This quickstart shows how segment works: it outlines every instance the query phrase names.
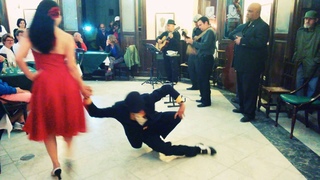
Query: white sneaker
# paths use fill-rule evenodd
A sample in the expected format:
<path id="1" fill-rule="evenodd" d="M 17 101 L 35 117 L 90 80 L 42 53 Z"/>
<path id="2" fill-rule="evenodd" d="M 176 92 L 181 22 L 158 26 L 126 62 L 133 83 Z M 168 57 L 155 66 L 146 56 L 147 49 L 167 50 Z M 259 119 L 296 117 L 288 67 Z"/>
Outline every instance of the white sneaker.
<path id="1" fill-rule="evenodd" d="M 25 125 L 18 122 L 15 122 L 13 126 L 13 129 L 16 130 L 22 130 L 22 129 L 24 126 Z"/>
<path id="2" fill-rule="evenodd" d="M 213 155 L 217 153 L 215 149 L 213 147 L 204 145 L 205 144 L 200 143 L 195 146 L 199 147 L 201 149 L 200 154 L 204 154 Z"/>

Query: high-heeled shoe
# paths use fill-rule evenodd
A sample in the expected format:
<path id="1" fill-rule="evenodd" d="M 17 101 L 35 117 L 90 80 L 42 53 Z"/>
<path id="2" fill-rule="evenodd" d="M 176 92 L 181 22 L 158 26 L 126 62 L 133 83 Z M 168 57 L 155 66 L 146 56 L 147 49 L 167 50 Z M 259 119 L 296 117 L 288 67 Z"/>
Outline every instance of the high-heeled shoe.
<path id="1" fill-rule="evenodd" d="M 54 176 L 58 177 L 59 180 L 62 179 L 61 176 L 62 171 L 60 167 L 57 167 L 59 168 L 55 168 L 52 172 L 51 175 Z"/>

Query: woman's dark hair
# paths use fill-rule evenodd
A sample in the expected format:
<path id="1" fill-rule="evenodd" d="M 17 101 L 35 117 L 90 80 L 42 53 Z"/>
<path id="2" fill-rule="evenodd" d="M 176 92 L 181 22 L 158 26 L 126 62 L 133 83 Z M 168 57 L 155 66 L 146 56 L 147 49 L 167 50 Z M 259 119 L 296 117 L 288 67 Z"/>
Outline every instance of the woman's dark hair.
<path id="1" fill-rule="evenodd" d="M 58 7 L 58 5 L 55 1 L 51 0 L 43 0 L 38 6 L 29 30 L 29 36 L 32 44 L 36 49 L 42 53 L 47 54 L 53 49 L 55 40 L 54 31 L 54 19 L 49 16 L 49 10 L 54 7 Z"/>
<path id="2" fill-rule="evenodd" d="M 18 25 L 16 26 L 20 28 L 19 25 L 21 21 L 24 21 L 25 23 L 25 28 L 27 25 L 26 20 L 22 18 L 19 18 L 17 21 L 16 25 Z"/>

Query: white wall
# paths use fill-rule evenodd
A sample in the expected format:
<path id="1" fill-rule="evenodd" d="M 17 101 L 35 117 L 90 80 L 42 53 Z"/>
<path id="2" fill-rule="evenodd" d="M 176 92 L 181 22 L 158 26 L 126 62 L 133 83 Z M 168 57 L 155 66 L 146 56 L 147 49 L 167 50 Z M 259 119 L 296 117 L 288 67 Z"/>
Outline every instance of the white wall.
<path id="1" fill-rule="evenodd" d="M 192 30 L 194 26 L 193 20 L 193 16 L 198 13 L 198 0 L 149 0 L 147 1 L 146 2 L 146 15 L 147 27 L 146 25 L 147 33 L 147 39 L 150 40 L 155 39 L 155 14 L 158 13 L 174 13 L 174 17 L 176 25 L 176 28 L 178 25 L 182 29 L 187 29 L 189 33 L 188 35 L 191 35 Z"/>
<path id="2" fill-rule="evenodd" d="M 42 1 L 40 0 L 8 0 L 6 1 L 8 17 L 9 25 L 9 29 L 6 30 L 12 34 L 13 34 L 13 30 L 18 27 L 17 26 L 16 23 L 18 18 L 25 18 L 24 14 L 24 10 L 35 10 L 40 2 Z M 32 23 L 27 21 L 27 28 L 30 24 Z M 32 11 L 27 11 L 30 12 Z"/>
<path id="3" fill-rule="evenodd" d="M 246 22 L 246 17 L 248 6 L 252 3 L 260 3 L 262 7 L 261 16 L 261 18 L 269 24 L 270 20 L 271 13 L 270 15 L 272 3 L 275 1 L 273 0 L 245 0 L 244 3 L 244 7 L 243 18 L 244 18 L 243 22 Z"/>

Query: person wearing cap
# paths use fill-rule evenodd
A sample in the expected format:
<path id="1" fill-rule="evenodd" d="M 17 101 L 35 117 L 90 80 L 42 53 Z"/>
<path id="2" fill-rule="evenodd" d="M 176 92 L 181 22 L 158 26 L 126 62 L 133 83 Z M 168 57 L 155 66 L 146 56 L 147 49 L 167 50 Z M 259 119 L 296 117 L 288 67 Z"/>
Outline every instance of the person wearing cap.
<path id="1" fill-rule="evenodd" d="M 179 61 L 178 57 L 168 56 L 167 53 L 168 50 L 175 51 L 179 51 L 179 44 L 181 37 L 179 32 L 175 30 L 175 21 L 171 19 L 170 18 L 167 22 L 166 28 L 168 29 L 155 39 L 158 44 L 163 44 L 165 45 L 162 49 L 164 61 L 164 64 L 167 77 L 167 80 L 173 83 L 177 83 L 178 81 L 179 65 Z"/>
<path id="2" fill-rule="evenodd" d="M 233 67 L 236 71 L 237 79 L 237 87 L 239 99 L 239 104 L 240 108 L 232 110 L 235 113 L 242 113 L 244 117 L 240 118 L 240 122 L 249 122 L 255 120 L 255 114 L 258 92 L 260 81 L 260 77 L 265 67 L 265 63 L 268 57 L 268 48 L 267 44 L 269 39 L 269 35 L 270 29 L 268 24 L 262 20 L 260 16 L 261 10 L 261 5 L 258 3 L 253 3 L 248 6 L 246 18 L 247 22 L 245 24 L 237 26 L 237 27 L 234 31 L 230 33 L 229 38 L 235 42 L 234 51 Z"/>
<path id="3" fill-rule="evenodd" d="M 294 62 L 298 63 L 298 67 L 296 77 L 296 88 L 301 87 L 306 79 L 310 78 L 312 75 L 312 79 L 309 82 L 307 92 L 305 95 L 303 89 L 295 93 L 300 96 L 305 96 L 312 97 L 315 93 L 320 73 L 320 68 L 318 68 L 314 75 L 313 73 L 319 65 L 320 61 L 320 25 L 315 24 L 318 22 L 317 11 L 311 10 L 305 13 L 304 19 L 304 23 L 303 27 L 299 28 L 296 35 L 295 50 L 293 57 Z"/>
<path id="4" fill-rule="evenodd" d="M 201 107 L 199 108 L 204 107 L 211 106 L 211 97 L 210 80 L 210 76 L 212 72 L 214 61 L 213 54 L 214 54 L 216 38 L 215 33 L 211 26 L 208 18 L 204 16 L 200 18 L 199 18 L 197 22 L 197 23 L 203 34 L 201 38 L 200 42 L 195 41 L 192 39 L 186 39 L 186 43 L 191 44 L 196 49 L 197 53 L 198 64 L 199 66 L 197 76 L 198 74 L 198 81 L 201 99 L 196 101 L 200 103 L 196 106 Z"/>
<path id="5" fill-rule="evenodd" d="M 187 88 L 187 90 L 199 90 L 198 79 L 197 75 L 198 67 L 197 56 L 194 54 L 189 54 L 188 59 L 188 71 L 192 85 L 191 87 Z M 199 36 L 202 32 L 200 28 L 199 28 L 197 23 L 198 19 L 202 17 L 202 15 L 198 14 L 196 14 L 193 19 L 193 21 L 195 25 L 192 32 L 192 36 L 193 40 L 196 36 Z M 200 42 L 201 40 L 201 38 L 196 41 Z"/>
<path id="6" fill-rule="evenodd" d="M 141 148 L 143 142 L 155 151 L 168 155 L 173 155 L 191 157 L 195 156 L 198 154 L 205 154 L 214 155 L 216 152 L 214 148 L 200 144 L 196 146 L 176 145 L 172 145 L 171 142 L 164 142 L 164 140 L 169 133 L 180 123 L 184 115 L 185 105 L 180 94 L 170 85 L 164 85 L 160 88 L 155 90 L 149 94 L 141 94 L 135 91 L 129 93 L 126 97 L 124 101 L 117 102 L 111 107 L 99 108 L 89 99 L 85 99 L 84 102 L 86 108 L 90 116 L 100 118 L 108 117 L 117 119 L 123 126 L 125 133 L 129 142 L 133 148 Z M 157 112 L 155 109 L 155 103 L 160 100 L 168 94 L 181 106 L 177 112 L 172 111 L 168 112 Z"/>

